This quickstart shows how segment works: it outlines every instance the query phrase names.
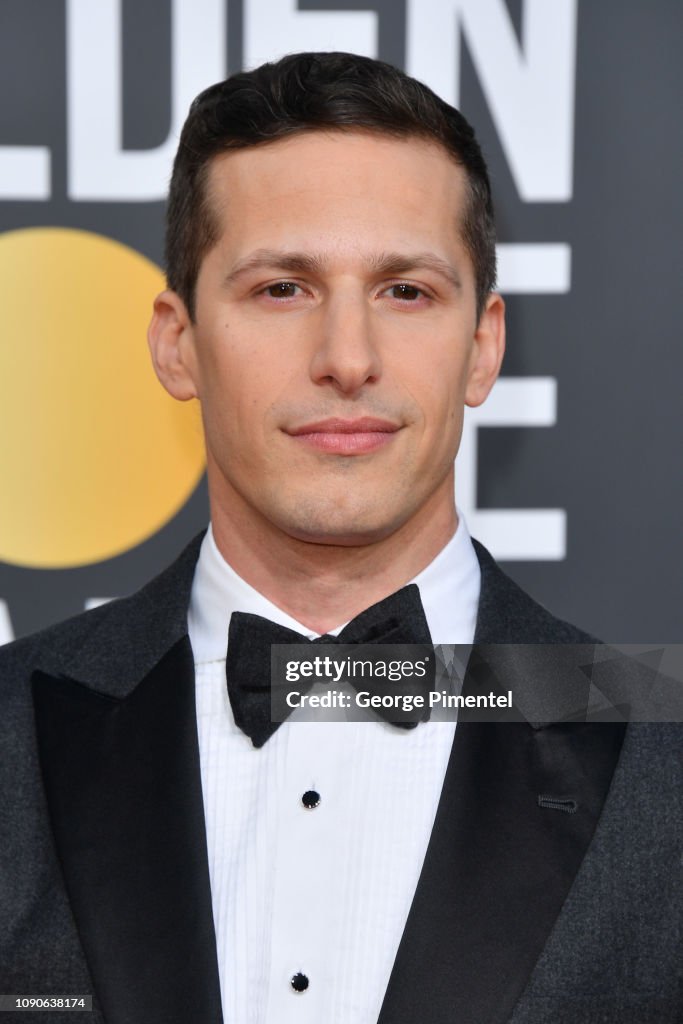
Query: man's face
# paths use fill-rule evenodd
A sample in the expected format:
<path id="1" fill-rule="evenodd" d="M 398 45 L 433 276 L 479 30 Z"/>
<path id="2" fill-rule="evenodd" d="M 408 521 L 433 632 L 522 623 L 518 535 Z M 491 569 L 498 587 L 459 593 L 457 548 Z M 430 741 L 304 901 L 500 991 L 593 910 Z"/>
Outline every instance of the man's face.
<path id="1" fill-rule="evenodd" d="M 197 282 L 195 324 L 181 314 L 177 345 L 184 381 L 168 388 L 178 397 L 198 396 L 202 410 L 211 501 L 226 516 L 248 514 L 291 537 L 317 543 L 352 545 L 381 540 L 414 518 L 453 508 L 453 464 L 461 434 L 464 403 L 479 404 L 490 390 L 502 355 L 502 301 L 494 296 L 477 326 L 474 273 L 459 233 L 467 186 L 464 173 L 441 148 L 419 139 L 398 140 L 372 134 L 315 132 L 215 157 L 210 168 L 208 194 L 220 227 L 220 239 L 203 259 Z"/>

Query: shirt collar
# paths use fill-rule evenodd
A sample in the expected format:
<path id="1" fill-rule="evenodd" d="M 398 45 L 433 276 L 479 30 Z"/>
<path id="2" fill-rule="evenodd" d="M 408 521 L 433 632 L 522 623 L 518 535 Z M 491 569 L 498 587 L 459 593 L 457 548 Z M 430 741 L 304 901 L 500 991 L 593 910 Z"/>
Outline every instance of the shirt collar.
<path id="1" fill-rule="evenodd" d="M 236 573 L 218 550 L 210 525 L 203 541 L 194 576 L 188 613 L 189 635 L 196 663 L 225 659 L 229 623 L 233 610 L 262 616 L 311 638 L 318 635 L 300 623 L 261 594 Z M 410 581 L 418 585 L 433 644 L 471 644 L 474 638 L 481 579 L 479 564 L 463 515 L 458 511 L 459 524 L 453 536 L 426 568 Z M 335 636 L 346 623 L 341 623 L 337 628 L 327 631 Z"/>

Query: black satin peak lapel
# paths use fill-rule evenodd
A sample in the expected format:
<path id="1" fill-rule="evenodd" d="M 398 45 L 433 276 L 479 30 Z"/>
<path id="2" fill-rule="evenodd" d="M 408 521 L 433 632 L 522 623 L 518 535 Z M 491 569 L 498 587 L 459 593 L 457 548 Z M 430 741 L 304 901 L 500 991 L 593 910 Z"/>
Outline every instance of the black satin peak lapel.
<path id="1" fill-rule="evenodd" d="M 594 833 L 623 740 L 624 724 L 559 724 L 537 729 L 524 722 L 510 721 L 497 724 L 459 721 L 427 854 L 382 1007 L 378 1024 L 455 1024 L 501 1024 L 508 1021 L 550 934 Z"/>
<path id="2" fill-rule="evenodd" d="M 173 647 L 124 700 L 102 695 L 81 683 L 36 672 L 33 681 L 37 731 L 43 777 L 59 859 L 94 986 L 108 1024 L 221 1024 L 222 1018 L 208 868 L 196 723 L 193 658 L 187 635 Z"/>

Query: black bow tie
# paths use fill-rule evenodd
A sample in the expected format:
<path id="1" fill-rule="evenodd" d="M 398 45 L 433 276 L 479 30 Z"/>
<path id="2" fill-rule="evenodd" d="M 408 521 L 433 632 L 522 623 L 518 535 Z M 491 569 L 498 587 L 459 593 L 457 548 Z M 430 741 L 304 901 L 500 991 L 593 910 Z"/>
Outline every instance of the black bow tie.
<path id="1" fill-rule="evenodd" d="M 236 724 L 250 737 L 255 747 L 261 747 L 276 730 L 281 722 L 272 720 L 271 701 L 271 644 L 431 644 L 431 638 L 417 585 L 411 584 L 370 607 L 351 620 L 337 636 L 326 635 L 310 640 L 297 632 L 254 614 L 235 612 L 231 615 L 226 665 L 227 688 Z M 396 715 L 390 718 L 394 724 L 412 728 L 417 721 L 396 721 Z M 363 688 L 372 692 L 374 680 L 363 678 Z M 310 690 L 313 680 L 303 683 L 302 690 Z M 423 680 L 419 690 L 425 690 Z"/>

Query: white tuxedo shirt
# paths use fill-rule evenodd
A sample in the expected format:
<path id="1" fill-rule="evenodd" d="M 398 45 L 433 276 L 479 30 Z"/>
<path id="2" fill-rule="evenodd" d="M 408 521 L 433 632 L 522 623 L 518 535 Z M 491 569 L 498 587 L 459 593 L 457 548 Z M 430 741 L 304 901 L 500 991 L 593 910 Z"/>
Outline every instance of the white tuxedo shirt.
<path id="1" fill-rule="evenodd" d="M 203 542 L 195 574 L 189 610 L 189 633 L 195 661 L 197 718 L 212 897 L 224 1018 L 236 1024 L 375 1024 L 427 848 L 455 730 L 455 722 L 425 723 L 413 730 L 398 729 L 384 722 L 300 722 L 295 714 L 258 750 L 235 724 L 224 678 L 229 619 L 235 610 L 261 615 L 312 638 L 312 633 L 248 585 L 221 557 L 210 529 Z M 472 644 L 480 590 L 480 567 L 462 516 L 455 534 L 429 566 L 416 577 L 433 643 Z M 302 802 L 303 793 L 317 792 L 320 803 L 309 810 Z M 290 982 L 295 974 L 306 988 L 298 993 Z"/>

